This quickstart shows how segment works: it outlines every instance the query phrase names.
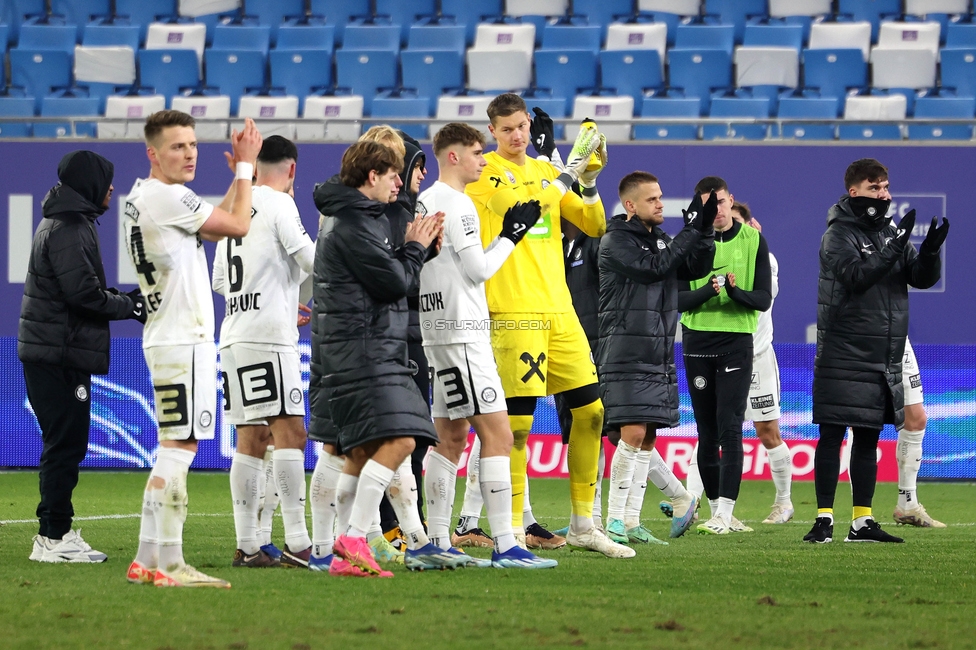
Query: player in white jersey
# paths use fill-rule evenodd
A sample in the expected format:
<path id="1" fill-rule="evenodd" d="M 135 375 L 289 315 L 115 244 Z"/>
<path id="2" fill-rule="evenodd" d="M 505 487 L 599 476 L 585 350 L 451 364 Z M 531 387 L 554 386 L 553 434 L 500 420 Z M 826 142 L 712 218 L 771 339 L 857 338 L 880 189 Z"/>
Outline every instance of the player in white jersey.
<path id="1" fill-rule="evenodd" d="M 197 441 L 213 439 L 216 404 L 216 356 L 212 299 L 209 272 L 202 241 L 247 235 L 251 219 L 251 184 L 253 166 L 263 141 L 252 120 L 248 119 L 242 132 L 234 132 L 231 139 L 237 175 L 220 206 L 209 205 L 183 184 L 195 178 L 197 159 L 195 121 L 189 114 L 167 109 L 147 117 L 145 135 L 151 172 L 147 179 L 137 179 L 126 199 L 124 222 L 126 245 L 146 301 L 148 316 L 143 336 L 144 352 L 153 383 L 160 447 L 143 496 L 139 550 L 126 575 L 130 582 L 169 587 L 230 587 L 229 582 L 203 574 L 184 562 L 182 546 L 183 528 L 187 512 L 187 473 L 197 450 Z"/>
<path id="2" fill-rule="evenodd" d="M 917 478 L 922 458 L 922 444 L 928 419 L 923 404 L 923 391 L 918 363 L 910 341 L 906 338 L 902 373 L 904 397 L 904 425 L 898 432 L 896 455 L 898 467 L 898 500 L 893 516 L 895 523 L 922 527 L 944 528 L 945 524 L 931 517 L 917 498 Z"/>
<path id="3" fill-rule="evenodd" d="M 295 144 L 280 136 L 270 136 L 264 142 L 257 159 L 255 184 L 252 190 L 252 225 L 246 238 L 227 238 L 218 243 L 214 262 L 213 289 L 225 297 L 225 315 L 219 336 L 226 420 L 237 428 L 237 447 L 229 472 L 238 544 L 232 565 L 244 567 L 278 566 L 279 561 L 260 548 L 258 536 L 258 496 L 265 477 L 265 454 L 269 443 L 268 426 L 275 445 L 271 460 L 282 512 L 286 540 L 279 564 L 307 569 L 312 546 L 305 519 L 306 488 L 304 451 L 307 439 L 304 423 L 305 408 L 295 312 L 301 301 L 299 287 L 311 272 L 315 246 L 305 231 L 294 199 L 288 193 L 293 189 L 298 153 Z"/>
<path id="4" fill-rule="evenodd" d="M 464 192 L 465 186 L 479 179 L 486 162 L 483 156 L 484 135 L 467 124 L 451 123 L 439 130 L 432 141 L 439 168 L 439 180 L 420 196 L 417 205 L 419 216 L 444 216 L 444 229 L 440 254 L 425 264 L 420 275 L 420 313 L 424 347 L 434 377 L 432 414 L 440 442 L 428 453 L 425 480 L 428 528 L 431 542 L 445 551 L 451 551 L 450 529 L 457 477 L 457 464 L 466 445 L 469 429 L 473 426 L 481 442 L 480 485 L 494 539 L 492 566 L 503 568 L 548 568 L 558 565 L 554 560 L 543 560 L 519 546 L 512 529 L 512 497 L 510 458 L 513 436 L 508 421 L 505 397 L 492 352 L 488 309 L 484 284 L 501 266 L 542 213 L 538 201 L 517 204 L 506 213 L 501 235 L 483 250 L 477 208 Z"/>

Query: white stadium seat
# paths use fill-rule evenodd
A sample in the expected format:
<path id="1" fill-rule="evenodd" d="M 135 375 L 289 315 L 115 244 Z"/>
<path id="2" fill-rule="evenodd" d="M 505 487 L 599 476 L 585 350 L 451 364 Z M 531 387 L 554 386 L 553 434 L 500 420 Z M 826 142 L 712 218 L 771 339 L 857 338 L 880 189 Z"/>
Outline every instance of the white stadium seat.
<path id="1" fill-rule="evenodd" d="M 742 46 L 735 49 L 736 83 L 737 87 L 764 85 L 770 85 L 796 88 L 799 83 L 799 54 L 795 49 L 786 47 L 762 47 Z"/>
<path id="2" fill-rule="evenodd" d="M 518 50 L 530 53 L 535 49 L 535 25 L 531 23 L 515 24 L 504 24 L 482 23 L 478 25 L 473 49 L 480 50 Z"/>
<path id="3" fill-rule="evenodd" d="M 113 95 L 106 98 L 105 118 L 126 118 L 130 120 L 123 123 L 110 123 L 98 122 L 97 127 L 97 138 L 102 139 L 113 139 L 142 140 L 144 136 L 145 119 L 153 113 L 165 109 L 165 97 L 161 95 L 135 96 Z"/>
<path id="4" fill-rule="evenodd" d="M 194 17 L 214 14 L 232 12 L 241 6 L 241 0 L 179 0 L 178 12 L 180 16 Z"/>
<path id="5" fill-rule="evenodd" d="M 132 85 L 136 79 L 136 72 L 135 55 L 133 49 L 127 46 L 88 47 L 84 46 L 75 46 L 74 75 L 77 82 L 108 83 L 120 85 Z"/>
<path id="6" fill-rule="evenodd" d="M 512 16 L 541 15 L 542 16 L 561 16 L 566 14 L 568 6 L 568 0 L 506 0 L 505 5 L 505 14 Z"/>
<path id="7" fill-rule="evenodd" d="M 768 7 L 770 17 L 811 16 L 830 14 L 833 12 L 831 0 L 769 0 Z"/>
<path id="8" fill-rule="evenodd" d="M 310 96 L 306 98 L 303 116 L 306 120 L 355 120 L 363 117 L 364 97 L 357 95 L 346 95 L 344 96 Z M 333 141 L 354 141 L 358 139 L 361 133 L 361 126 L 359 122 L 351 123 L 321 124 L 307 123 L 297 122 L 296 140 L 303 141 L 328 140 Z"/>
<path id="9" fill-rule="evenodd" d="M 472 48 L 467 51 L 468 81 L 468 89 L 485 91 L 527 89 L 531 84 L 532 74 L 532 53 L 518 50 L 480 50 Z"/>
<path id="10" fill-rule="evenodd" d="M 907 98 L 903 95 L 897 93 L 887 96 L 848 96 L 845 103 L 844 120 L 896 120 L 905 118 L 907 109 Z"/>
<path id="11" fill-rule="evenodd" d="M 260 118 L 293 119 L 297 121 L 299 100 L 297 96 L 245 96 L 241 97 L 239 106 L 238 117 L 254 119 L 257 127 L 263 136 L 279 135 L 292 140 L 296 139 L 296 123 L 275 123 L 265 122 Z M 232 125 L 234 129 L 242 130 L 245 123 L 239 122 Z"/>
<path id="12" fill-rule="evenodd" d="M 692 16 L 699 15 L 701 4 L 700 0 L 639 0 L 638 7 L 639 11 L 644 12 L 659 12 L 670 13 L 685 16 Z"/>
<path id="13" fill-rule="evenodd" d="M 198 120 L 195 129 L 198 139 L 222 141 L 228 139 L 228 121 L 210 121 L 214 120 L 227 120 L 230 115 L 230 97 L 225 95 L 217 96 L 173 96 L 171 107 L 175 110 L 179 110 L 189 114 Z"/>
<path id="14" fill-rule="evenodd" d="M 494 95 L 441 95 L 438 100 L 435 121 L 430 126 L 430 133 L 434 134 L 448 122 L 464 122 L 482 131 L 487 137 L 489 136 L 488 127 L 489 122 L 486 111 L 489 104 L 494 99 Z"/>
<path id="15" fill-rule="evenodd" d="M 908 49 L 927 49 L 937 53 L 939 47 L 941 26 L 938 22 L 890 22 L 881 22 L 878 40 L 878 47 Z"/>
<path id="16" fill-rule="evenodd" d="M 187 49 L 195 51 L 200 68 L 200 77 L 203 78 L 203 55 L 206 44 L 206 26 L 201 23 L 179 23 L 175 24 L 163 23 L 151 23 L 148 28 L 145 46 L 146 50 L 175 49 Z"/>
<path id="17" fill-rule="evenodd" d="M 871 44 L 871 23 L 866 21 L 845 23 L 817 23 L 812 25 L 809 40 L 809 49 L 859 49 L 863 52 L 864 61 L 868 61 Z"/>
<path id="18" fill-rule="evenodd" d="M 873 48 L 871 56 L 872 72 L 872 86 L 879 88 L 909 88 L 914 89 L 931 88 L 936 85 L 937 52 L 924 49 L 900 49 L 877 46 Z"/>
<path id="19" fill-rule="evenodd" d="M 572 119 L 579 121 L 586 117 L 593 118 L 599 125 L 600 132 L 606 135 L 607 140 L 611 142 L 626 142 L 630 140 L 631 134 L 631 127 L 630 123 L 622 124 L 614 124 L 608 121 L 615 120 L 629 120 L 633 118 L 634 110 L 634 98 L 627 95 L 611 97 L 578 95 L 575 99 Z M 567 131 L 567 137 L 571 136 L 574 140 L 576 134 Z"/>
<path id="20" fill-rule="evenodd" d="M 957 14 L 966 14 L 970 12 L 970 0 L 905 0 L 905 10 L 906 14 L 921 15 L 932 13 Z"/>

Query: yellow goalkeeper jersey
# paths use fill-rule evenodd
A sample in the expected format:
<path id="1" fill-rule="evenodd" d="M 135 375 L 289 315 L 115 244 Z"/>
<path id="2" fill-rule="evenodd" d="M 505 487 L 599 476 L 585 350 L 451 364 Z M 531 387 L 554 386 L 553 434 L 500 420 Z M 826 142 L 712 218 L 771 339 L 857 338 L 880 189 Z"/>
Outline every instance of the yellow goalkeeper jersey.
<path id="1" fill-rule="evenodd" d="M 591 237 L 600 237 L 606 231 L 606 215 L 601 201 L 589 205 L 571 190 L 563 196 L 552 182 L 560 172 L 549 163 L 527 157 L 524 167 L 508 161 L 494 152 L 484 154 L 488 164 L 477 182 L 467 185 L 466 192 L 476 205 L 479 214 L 482 244 L 487 247 L 501 233 L 504 213 L 518 201 L 538 200 L 542 207 L 542 217 L 518 245 L 496 274 L 485 283 L 489 311 L 493 313 L 561 313 L 574 311 L 565 276 L 560 218 L 565 218 Z"/>

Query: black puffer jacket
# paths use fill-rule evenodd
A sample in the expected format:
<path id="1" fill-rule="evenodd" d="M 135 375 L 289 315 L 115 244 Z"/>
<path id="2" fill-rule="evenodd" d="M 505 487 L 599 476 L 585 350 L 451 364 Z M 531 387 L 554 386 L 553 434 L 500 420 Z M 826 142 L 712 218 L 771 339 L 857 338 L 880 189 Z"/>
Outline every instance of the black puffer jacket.
<path id="1" fill-rule="evenodd" d="M 110 363 L 110 321 L 128 318 L 134 306 L 130 297 L 107 290 L 95 220 L 106 210 L 101 206 L 112 182 L 114 168 L 108 160 L 91 152 L 77 151 L 65 157 L 59 166 L 60 183 L 50 190 L 42 202 L 43 218 L 34 236 L 22 303 L 18 332 L 18 355 L 22 362 L 63 366 L 95 374 L 107 374 Z"/>
<path id="2" fill-rule="evenodd" d="M 844 197 L 828 212 L 828 226 L 821 243 L 818 297 L 818 331 L 813 394 L 813 422 L 880 428 L 886 423 L 900 424 L 903 420 L 902 363 L 908 327 L 908 285 L 927 289 L 939 281 L 941 271 L 939 254 L 920 256 L 912 245 L 902 246 L 895 237 L 896 227 L 889 223 L 874 226 L 869 218 L 855 216 L 848 197 Z"/>
<path id="3" fill-rule="evenodd" d="M 669 427 L 678 425 L 678 391 L 674 352 L 674 340 L 678 319 L 678 281 L 699 279 L 711 272 L 715 248 L 712 236 L 703 237 L 694 227 L 686 227 L 673 239 L 657 226 L 650 231 L 637 219 L 619 215 L 610 220 L 599 251 L 600 286 L 599 335 L 597 362 L 606 421 L 610 426 L 633 423 L 653 423 Z"/>
<path id="4" fill-rule="evenodd" d="M 384 212 L 388 219 L 392 237 L 391 242 L 395 249 L 403 245 L 407 225 L 415 219 L 417 194 L 410 192 L 411 182 L 417 162 L 421 161 L 421 166 L 425 167 L 426 157 L 418 142 L 403 132 L 399 132 L 404 141 L 406 152 L 403 169 L 400 174 L 402 185 L 396 202 L 389 204 Z M 407 299 L 409 310 L 409 320 L 408 341 L 413 342 L 422 342 L 419 312 L 419 279 L 418 282 L 408 288 Z"/>
<path id="5" fill-rule="evenodd" d="M 411 241 L 396 249 L 391 245 L 389 227 L 384 212 L 386 205 L 369 199 L 357 190 L 332 180 L 315 189 L 315 204 L 323 215 L 333 215 L 331 231 L 320 232 L 316 250 L 313 345 L 320 386 L 327 398 L 330 415 L 341 440 L 353 439 L 360 442 L 393 435 L 419 435 L 435 438 L 426 404 L 413 381 L 407 353 L 408 310 L 406 299 L 407 288 L 417 281 L 427 250 Z"/>
<path id="6" fill-rule="evenodd" d="M 574 308 L 588 340 L 591 352 L 595 359 L 599 334 L 598 320 L 600 283 L 598 261 L 599 257 L 600 239 L 581 233 L 574 241 L 568 256 L 564 254 L 567 285 L 571 295 Z"/>

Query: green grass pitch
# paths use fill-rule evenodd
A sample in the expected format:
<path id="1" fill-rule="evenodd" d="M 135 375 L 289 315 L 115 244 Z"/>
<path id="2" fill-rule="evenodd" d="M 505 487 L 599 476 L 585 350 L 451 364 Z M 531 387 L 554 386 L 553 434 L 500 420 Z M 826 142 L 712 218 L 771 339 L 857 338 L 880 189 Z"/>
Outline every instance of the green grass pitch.
<path id="1" fill-rule="evenodd" d="M 79 521 L 87 541 L 110 556 L 102 565 L 39 564 L 28 561 L 35 524 L 16 521 L 33 519 L 37 496 L 36 473 L 0 473 L 0 581 L 0 648 L 225 648 L 229 649 L 392 648 L 744 648 L 970 648 L 976 646 L 976 501 L 973 484 L 921 484 L 919 494 L 933 515 L 949 524 L 944 530 L 885 527 L 906 539 L 905 545 L 843 544 L 850 511 L 849 489 L 840 485 L 834 544 L 811 545 L 800 542 L 814 515 L 812 483 L 794 484 L 795 522 L 778 526 L 760 525 L 774 496 L 771 483 L 745 482 L 735 514 L 756 528 L 756 533 L 717 537 L 689 534 L 665 547 L 639 547 L 636 559 L 618 560 L 564 549 L 546 554 L 559 560 L 559 568 L 546 571 L 488 570 L 412 573 L 400 568 L 392 580 L 337 579 L 324 574 L 283 569 L 249 570 L 230 567 L 235 544 L 227 474 L 190 473 L 186 556 L 191 565 L 232 581 L 232 590 L 166 590 L 128 584 L 124 574 L 137 546 L 139 520 L 135 517 L 146 474 L 85 472 L 75 493 L 76 516 L 131 515 L 127 517 Z M 563 480 L 532 480 L 532 498 L 537 517 L 555 529 L 568 522 L 568 487 Z M 652 487 L 647 494 L 643 519 L 657 536 L 666 536 L 669 522 L 656 510 L 660 495 Z M 895 485 L 881 484 L 875 497 L 876 515 L 883 524 L 889 521 L 896 497 Z M 281 520 L 277 520 L 274 540 L 281 546 Z"/>

